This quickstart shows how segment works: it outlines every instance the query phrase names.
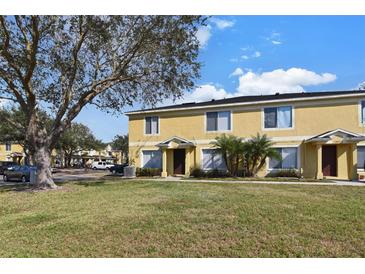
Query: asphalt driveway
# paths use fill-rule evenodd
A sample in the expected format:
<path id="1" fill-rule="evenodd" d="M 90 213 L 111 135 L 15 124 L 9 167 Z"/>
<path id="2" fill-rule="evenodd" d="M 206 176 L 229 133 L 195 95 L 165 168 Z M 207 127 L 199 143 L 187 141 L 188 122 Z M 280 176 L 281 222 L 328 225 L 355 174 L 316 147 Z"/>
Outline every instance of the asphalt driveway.
<path id="1" fill-rule="evenodd" d="M 104 177 L 105 176 L 111 174 L 109 171 L 100 170 L 80 169 L 55 169 L 56 172 L 54 173 L 53 174 L 54 181 L 60 183 L 58 182 L 76 181 L 89 180 L 93 180 Z M 11 185 L 17 184 L 20 182 L 13 181 L 9 182 L 5 182 L 4 183 L 3 178 L 0 174 L 0 186 Z"/>

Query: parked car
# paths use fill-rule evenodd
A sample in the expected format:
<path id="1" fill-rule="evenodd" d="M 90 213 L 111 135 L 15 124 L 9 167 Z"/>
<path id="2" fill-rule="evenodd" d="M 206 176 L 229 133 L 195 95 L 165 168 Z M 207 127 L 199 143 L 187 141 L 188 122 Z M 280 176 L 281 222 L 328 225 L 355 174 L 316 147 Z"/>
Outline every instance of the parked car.
<path id="1" fill-rule="evenodd" d="M 125 163 L 123 164 L 116 164 L 113 166 L 109 168 L 109 171 L 114 174 L 123 174 L 124 172 L 124 167 L 128 166 L 129 165 Z"/>
<path id="2" fill-rule="evenodd" d="M 9 167 L 13 166 L 18 165 L 16 162 L 8 161 L 0 161 L 0 175 L 3 175 L 5 170 Z"/>
<path id="3" fill-rule="evenodd" d="M 101 169 L 99 170 L 104 170 L 108 169 L 109 170 L 112 166 L 113 168 L 114 164 L 110 164 L 104 161 L 97 161 L 92 163 L 91 168 L 94 170 Z"/>
<path id="4" fill-rule="evenodd" d="M 35 167 L 23 165 L 23 166 L 16 165 L 18 166 L 12 166 L 10 167 L 6 170 L 4 172 L 3 178 L 5 182 L 9 181 L 14 180 L 20 181 L 24 183 L 29 181 L 30 179 L 30 173 L 32 169 L 34 170 L 37 168 Z"/>

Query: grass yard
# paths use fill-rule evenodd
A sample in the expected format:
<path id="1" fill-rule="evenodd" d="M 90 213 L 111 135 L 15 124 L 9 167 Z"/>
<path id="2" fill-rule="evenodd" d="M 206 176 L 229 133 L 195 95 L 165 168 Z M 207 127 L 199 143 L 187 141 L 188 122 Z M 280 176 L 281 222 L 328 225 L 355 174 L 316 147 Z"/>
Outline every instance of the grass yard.
<path id="1" fill-rule="evenodd" d="M 200 182 L 134 182 L 100 181 L 98 182 L 65 184 L 62 190 L 36 193 L 11 191 L 4 189 L 0 192 L 0 257 L 365 257 L 365 187 L 335 186 L 321 186 L 212 184 Z"/>

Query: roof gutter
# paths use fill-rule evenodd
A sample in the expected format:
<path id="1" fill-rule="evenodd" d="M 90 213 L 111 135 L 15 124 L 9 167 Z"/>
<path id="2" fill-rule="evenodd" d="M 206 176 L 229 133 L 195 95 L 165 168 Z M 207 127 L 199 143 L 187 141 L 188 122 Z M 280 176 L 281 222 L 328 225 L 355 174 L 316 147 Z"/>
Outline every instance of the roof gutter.
<path id="1" fill-rule="evenodd" d="M 361 94 L 356 94 L 334 95 L 329 95 L 319 96 L 304 98 L 295 98 L 289 99 L 273 100 L 259 101 L 247 102 L 220 104 L 215 105 L 199 106 L 195 106 L 176 108 L 171 108 L 151 110 L 144 110 L 127 112 L 124 114 L 128 116 L 133 115 L 149 113 L 158 113 L 163 112 L 180 111 L 196 109 L 202 109 L 222 107 L 242 106 L 253 105 L 259 105 L 263 104 L 289 102 L 305 101 L 309 101 L 325 99 L 332 99 L 358 97 L 365 97 L 365 93 Z"/>

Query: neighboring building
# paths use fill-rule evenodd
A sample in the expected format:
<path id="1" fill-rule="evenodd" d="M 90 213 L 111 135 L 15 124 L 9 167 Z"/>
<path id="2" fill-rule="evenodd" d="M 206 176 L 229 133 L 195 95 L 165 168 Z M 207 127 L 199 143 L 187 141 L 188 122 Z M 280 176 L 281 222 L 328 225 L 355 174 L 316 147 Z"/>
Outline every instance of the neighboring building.
<path id="1" fill-rule="evenodd" d="M 0 144 L 0 161 L 11 161 L 16 162 L 20 164 L 23 164 L 25 159 L 25 155 L 23 147 L 19 144 L 8 142 L 6 143 Z"/>
<path id="2" fill-rule="evenodd" d="M 123 163 L 123 155 L 121 151 L 112 149 L 111 145 L 108 144 L 104 149 L 100 150 L 85 150 L 79 151 L 72 155 L 71 162 L 71 166 L 90 167 L 93 161 L 105 161 L 109 163 L 119 164 Z M 52 154 L 52 162 L 54 166 L 65 166 L 66 159 L 63 152 L 59 150 L 54 150 Z"/>
<path id="3" fill-rule="evenodd" d="M 95 151 L 97 150 L 81 151 L 72 156 L 71 165 L 88 167 L 87 166 L 91 165 L 94 160 L 99 161 L 106 161 L 110 163 L 116 163 L 120 164 L 123 163 L 123 155 L 121 151 L 117 150 L 113 150 L 111 146 L 107 145 L 104 150 Z M 16 162 L 19 164 L 25 164 L 26 155 L 22 146 L 19 144 L 8 142 L 0 145 L 0 161 L 11 161 Z M 52 166 L 64 166 L 65 160 L 62 151 L 54 150 L 52 152 Z"/>
<path id="4" fill-rule="evenodd" d="M 272 139 L 274 145 L 282 155 L 282 161 L 268 159 L 266 165 L 259 175 L 263 176 L 281 169 L 297 169 L 306 178 L 320 178 L 356 179 L 358 172 L 364 171 L 365 155 L 365 91 L 342 91 L 340 92 L 327 92 L 299 93 L 238 97 L 199 103 L 190 103 L 137 111 L 128 112 L 129 120 L 129 153 L 130 161 L 138 167 L 152 167 L 161 168 L 163 176 L 179 174 L 188 175 L 193 167 L 199 167 L 206 170 L 213 169 L 225 169 L 224 162 L 217 154 L 212 153 L 214 148 L 211 144 L 215 137 L 225 133 L 245 138 L 250 138 L 258 133 L 265 134 Z"/>

